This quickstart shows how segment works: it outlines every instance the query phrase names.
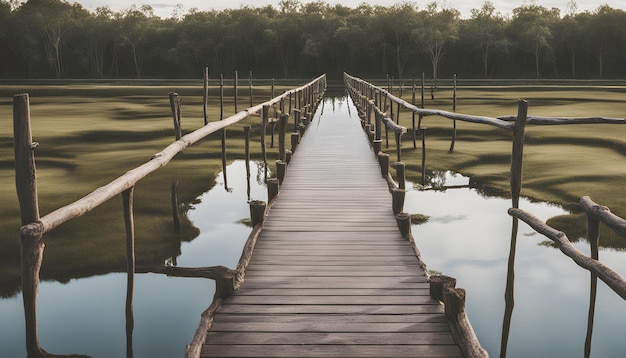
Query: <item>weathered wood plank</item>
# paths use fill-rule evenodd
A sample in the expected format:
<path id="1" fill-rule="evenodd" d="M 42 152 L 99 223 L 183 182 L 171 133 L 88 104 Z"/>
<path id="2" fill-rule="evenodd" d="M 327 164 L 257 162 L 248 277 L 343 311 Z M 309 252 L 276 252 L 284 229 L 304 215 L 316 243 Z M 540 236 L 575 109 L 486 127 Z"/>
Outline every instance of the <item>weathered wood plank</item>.
<path id="1" fill-rule="evenodd" d="M 220 332 L 219 344 L 248 344 L 279 345 L 288 342 L 294 344 L 311 345 L 309 344 L 362 345 L 403 345 L 410 341 L 412 345 L 435 344 L 441 345 L 446 344 L 455 344 L 451 334 L 447 332 L 421 332 L 417 333 L 395 332 L 391 333 L 385 332 L 365 332 L 351 333 L 347 332 L 336 333 L 312 332 L 304 333 L 300 332 L 296 333 L 292 332 Z M 207 344 L 213 344 L 213 337 L 217 333 L 209 333 L 207 340 Z"/>
<path id="2" fill-rule="evenodd" d="M 220 313 L 215 316 L 216 321 L 224 322 L 265 323 L 263 322 L 284 323 L 292 323 L 305 321 L 311 323 L 315 322 L 320 323 L 391 323 L 395 322 L 410 323 L 426 322 L 431 323 L 439 323 L 446 322 L 446 318 L 438 314 L 413 314 L 391 315 L 371 315 L 365 314 L 361 315 L 355 314 L 350 315 L 338 314 L 324 314 L 276 315 L 252 314 L 247 315 L 243 314 L 230 314 Z"/>
<path id="3" fill-rule="evenodd" d="M 361 288 L 355 289 L 347 289 L 343 288 L 335 289 L 325 288 L 324 290 L 314 289 L 292 289 L 272 288 L 260 289 L 248 288 L 237 291 L 237 296 L 250 295 L 254 296 L 267 295 L 271 296 L 280 295 L 284 296 L 295 295 L 320 296 L 326 295 L 333 296 L 337 296 L 344 295 L 349 296 L 362 295 L 377 296 L 395 296 L 404 295 L 408 296 L 429 295 L 430 293 L 428 284 L 424 284 L 422 288 L 394 289 L 365 289 Z M 384 300 L 384 298 L 382 297 L 379 299 Z"/>
<path id="4" fill-rule="evenodd" d="M 246 296 L 234 295 L 224 301 L 225 304 L 236 304 L 243 305 L 247 304 L 268 305 L 313 305 L 317 304 L 322 305 L 372 305 L 381 303 L 381 298 L 377 296 L 281 296 Z M 413 305 L 417 304 L 424 305 L 439 305 L 439 302 L 434 300 L 429 296 L 386 296 L 384 299 L 384 304 L 399 305 Z"/>
<path id="5" fill-rule="evenodd" d="M 203 357 L 258 357 L 260 352 L 266 352 L 271 351 L 273 357 L 293 357 L 297 356 L 316 357 L 428 357 L 462 357 L 458 347 L 449 345 L 346 345 L 273 345 L 269 346 L 261 345 L 211 345 L 203 347 L 202 354 Z"/>
<path id="6" fill-rule="evenodd" d="M 241 314 L 256 314 L 261 312 L 264 314 L 359 314 L 368 314 L 372 315 L 383 314 L 387 315 L 392 314 L 405 314 L 438 313 L 443 315 L 443 306 L 439 305 L 389 305 L 377 304 L 375 305 L 278 305 L 274 306 L 270 305 L 225 305 L 220 308 L 220 313 Z"/>

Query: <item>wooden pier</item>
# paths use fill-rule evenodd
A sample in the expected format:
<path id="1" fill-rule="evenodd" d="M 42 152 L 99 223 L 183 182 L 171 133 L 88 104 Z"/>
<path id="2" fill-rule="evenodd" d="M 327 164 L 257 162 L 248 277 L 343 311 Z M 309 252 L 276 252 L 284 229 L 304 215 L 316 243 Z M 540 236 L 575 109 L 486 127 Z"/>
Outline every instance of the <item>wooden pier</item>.
<path id="1" fill-rule="evenodd" d="M 356 113 L 352 113 L 352 118 L 323 115 L 310 124 L 289 165 L 278 197 L 266 219 L 240 289 L 224 300 L 214 319 L 201 352 L 202 357 L 234 356 L 293 357 L 457 357 L 463 354 L 455 342 L 442 305 L 429 295 L 429 284 L 410 243 L 400 233 L 392 209 L 392 199 L 385 180 Z"/>

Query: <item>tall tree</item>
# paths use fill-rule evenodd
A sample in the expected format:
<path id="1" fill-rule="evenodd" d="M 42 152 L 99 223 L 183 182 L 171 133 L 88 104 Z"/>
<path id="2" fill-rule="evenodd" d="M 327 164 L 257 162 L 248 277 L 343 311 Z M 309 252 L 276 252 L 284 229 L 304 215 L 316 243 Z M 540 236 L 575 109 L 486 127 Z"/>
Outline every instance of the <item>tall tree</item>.
<path id="1" fill-rule="evenodd" d="M 484 78 L 489 78 L 490 60 L 495 51 L 502 53 L 508 51 L 508 42 L 504 34 L 506 23 L 505 18 L 499 13 L 495 13 L 495 6 L 489 1 L 485 1 L 480 9 L 471 9 L 471 18 L 465 22 L 464 30 L 462 33 L 467 42 L 470 43 L 479 50 L 482 61 L 483 74 Z"/>
<path id="2" fill-rule="evenodd" d="M 523 49 L 527 49 L 534 55 L 535 73 L 537 78 L 541 78 L 541 57 L 543 50 L 551 48 L 551 42 L 553 35 L 550 25 L 555 24 L 558 20 L 560 16 L 560 12 L 557 8 L 548 9 L 542 6 L 532 4 L 524 5 L 513 10 L 513 17 L 510 25 L 518 40 L 520 45 Z"/>
<path id="3" fill-rule="evenodd" d="M 624 42 L 626 39 L 626 13 L 622 10 L 612 8 L 607 5 L 602 5 L 596 9 L 585 25 L 585 32 L 587 35 L 587 46 L 593 54 L 598 64 L 598 74 L 601 79 L 604 75 L 606 62 L 609 55 L 612 51 L 621 52 L 624 50 Z"/>
<path id="4" fill-rule="evenodd" d="M 151 28 L 152 20 L 156 21 L 153 8 L 147 5 L 142 5 L 139 9 L 134 5 L 122 13 L 119 20 L 120 30 L 120 35 L 125 42 L 130 47 L 135 75 L 141 79 L 144 59 L 144 44 L 150 30 L 155 28 Z"/>
<path id="5" fill-rule="evenodd" d="M 444 49 L 447 44 L 456 40 L 458 36 L 458 31 L 460 12 L 455 9 L 444 7 L 441 8 L 437 2 L 432 2 L 427 5 L 423 22 L 423 26 L 420 30 L 416 30 L 417 37 L 420 37 L 428 52 L 431 62 L 433 74 L 433 79 L 436 81 L 438 77 L 438 71 L 441 60 L 444 55 Z"/>

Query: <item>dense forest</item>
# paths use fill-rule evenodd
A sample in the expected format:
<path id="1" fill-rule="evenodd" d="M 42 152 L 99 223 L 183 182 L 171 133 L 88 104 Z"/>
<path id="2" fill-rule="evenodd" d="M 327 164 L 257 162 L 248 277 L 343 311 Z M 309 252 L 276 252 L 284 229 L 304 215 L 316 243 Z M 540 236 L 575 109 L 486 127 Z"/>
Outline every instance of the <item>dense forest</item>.
<path id="1" fill-rule="evenodd" d="M 320 2 L 301 3 L 297 0 L 282 0 L 277 6 L 247 7 L 226 10 L 175 12 L 168 18 L 157 17 L 150 6 L 134 6 L 118 12 L 102 6 L 91 13 L 79 4 L 60 0 L 0 0 L 0 78 L 198 78 L 207 65 L 212 74 L 254 71 L 255 77 L 300 78 L 325 73 L 337 79 L 344 70 L 360 76 L 407 78 L 425 75 L 435 78 L 457 74 L 464 78 L 569 78 L 586 79 L 626 77 L 626 11 L 603 5 L 592 11 L 578 11 L 574 2 L 570 3 L 566 14 L 531 2 L 515 8 L 510 16 L 504 16 L 487 0 L 466 19 L 455 9 L 433 1 L 422 8 L 411 2 L 402 2 L 386 7 L 364 3 L 354 8 Z"/>

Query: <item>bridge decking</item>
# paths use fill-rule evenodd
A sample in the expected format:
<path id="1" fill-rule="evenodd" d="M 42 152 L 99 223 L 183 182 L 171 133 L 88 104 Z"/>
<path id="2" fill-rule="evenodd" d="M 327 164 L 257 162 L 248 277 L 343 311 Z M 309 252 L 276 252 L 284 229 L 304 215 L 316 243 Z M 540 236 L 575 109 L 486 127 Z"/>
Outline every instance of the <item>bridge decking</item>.
<path id="1" fill-rule="evenodd" d="M 429 286 L 410 245 L 399 233 L 391 207 L 391 197 L 366 137 L 355 114 L 350 118 L 345 114 L 338 116 L 330 113 L 311 123 L 290 163 L 277 201 L 266 220 L 242 285 L 235 295 L 227 299 L 217 313 L 202 350 L 202 357 L 229 356 L 306 356 L 439 357 L 462 356 L 454 341 L 441 304 L 429 297 Z"/>

